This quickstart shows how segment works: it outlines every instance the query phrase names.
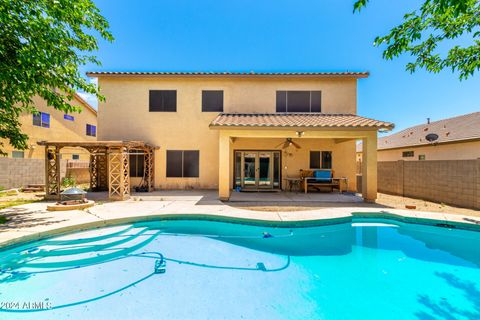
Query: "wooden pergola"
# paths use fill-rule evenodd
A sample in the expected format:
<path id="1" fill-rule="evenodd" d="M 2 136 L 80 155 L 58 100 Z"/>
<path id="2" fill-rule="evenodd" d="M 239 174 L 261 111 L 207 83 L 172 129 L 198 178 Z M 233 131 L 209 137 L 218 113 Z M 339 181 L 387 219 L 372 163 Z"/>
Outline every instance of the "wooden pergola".
<path id="1" fill-rule="evenodd" d="M 90 175 L 90 189 L 93 191 L 108 191 L 110 200 L 124 200 L 129 198 L 130 194 L 130 182 L 129 155 L 132 153 L 144 153 L 144 175 L 142 182 L 141 188 L 149 192 L 153 191 L 154 185 L 154 155 L 157 148 L 142 141 L 43 141 L 39 141 L 39 145 L 45 146 L 45 177 L 46 199 L 60 199 L 61 186 L 60 167 L 60 152 L 63 147 L 79 147 L 87 150 L 90 154 L 90 163 L 89 167 Z"/>

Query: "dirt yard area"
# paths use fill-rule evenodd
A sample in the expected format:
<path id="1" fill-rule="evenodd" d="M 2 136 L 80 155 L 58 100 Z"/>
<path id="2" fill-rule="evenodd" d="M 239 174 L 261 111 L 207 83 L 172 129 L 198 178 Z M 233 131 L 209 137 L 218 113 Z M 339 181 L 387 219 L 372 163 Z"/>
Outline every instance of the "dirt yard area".
<path id="1" fill-rule="evenodd" d="M 26 193 L 19 191 L 13 190 L 6 191 L 0 192 L 0 209 L 2 209 L 10 207 L 39 201 L 43 199 L 44 192 L 30 193 Z"/>
<path id="2" fill-rule="evenodd" d="M 378 197 L 375 204 L 363 203 L 323 203 L 319 202 L 301 203 L 285 203 L 279 206 L 266 203 L 257 203 L 253 205 L 245 203 L 233 204 L 229 202 L 229 205 L 248 210 L 261 211 L 278 211 L 282 212 L 289 211 L 296 211 L 313 210 L 321 208 L 336 206 L 347 207 L 345 206 L 373 207 L 377 208 L 382 207 L 400 209 L 407 209 L 406 206 L 415 206 L 416 208 L 411 210 L 433 212 L 437 212 L 453 214 L 459 214 L 480 217 L 480 210 L 476 210 L 463 208 L 453 207 L 448 205 L 410 198 L 378 193 Z"/>
<path id="3" fill-rule="evenodd" d="M 480 210 L 477 210 L 455 207 L 439 203 L 416 199 L 385 194 L 378 193 L 377 204 L 389 207 L 400 209 L 406 209 L 406 205 L 410 206 L 414 206 L 417 208 L 415 210 L 421 211 L 438 212 L 452 214 L 459 214 L 480 217 Z"/>

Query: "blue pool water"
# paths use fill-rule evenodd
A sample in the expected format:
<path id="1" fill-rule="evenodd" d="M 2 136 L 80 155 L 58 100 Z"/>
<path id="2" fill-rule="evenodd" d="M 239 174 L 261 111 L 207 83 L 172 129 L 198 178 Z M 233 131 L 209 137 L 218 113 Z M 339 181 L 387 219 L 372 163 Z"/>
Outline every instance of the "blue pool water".
<path id="1" fill-rule="evenodd" d="M 270 319 L 480 319 L 480 232 L 451 229 L 386 221 L 356 220 L 351 223 L 305 228 L 274 228 L 204 221 L 183 221 L 179 220 L 143 223 L 93 230 L 45 240 L 0 252 L 0 319 Z"/>

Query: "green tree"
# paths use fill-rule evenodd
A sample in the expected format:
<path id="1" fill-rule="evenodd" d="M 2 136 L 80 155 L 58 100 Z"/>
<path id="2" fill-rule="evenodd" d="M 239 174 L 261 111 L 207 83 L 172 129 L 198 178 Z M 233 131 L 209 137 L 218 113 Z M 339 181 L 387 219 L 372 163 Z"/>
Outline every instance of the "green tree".
<path id="1" fill-rule="evenodd" d="M 0 137 L 8 140 L 11 145 L 18 149 L 26 149 L 28 137 L 20 130 L 19 115 L 24 112 L 37 113 L 31 98 L 37 95 L 46 100 L 49 106 L 64 112 L 81 112 L 81 107 L 72 105 L 73 94 L 78 90 L 96 95 L 98 99 L 103 100 L 95 85 L 83 78 L 78 68 L 86 63 L 101 64 L 91 52 L 98 49 L 97 36 L 113 42 L 113 37 L 109 30 L 108 23 L 91 0 L 0 0 Z"/>
<path id="2" fill-rule="evenodd" d="M 437 73 L 444 69 L 450 69 L 454 72 L 458 72 L 460 79 L 467 79 L 480 69 L 480 1 L 476 0 L 425 0 L 419 9 L 404 15 L 404 22 L 392 29 L 389 34 L 375 38 L 374 46 L 386 46 L 382 56 L 388 60 L 398 57 L 403 54 L 410 54 L 413 60 L 406 65 L 406 69 L 412 73 L 421 68 L 433 73 Z M 358 12 L 367 5 L 368 0 L 357 0 L 354 5 L 354 12 Z M 458 44 L 459 39 L 469 44 L 463 45 Z M 446 47 L 448 52 L 443 53 Z M 442 49 L 438 50 L 441 44 Z"/>

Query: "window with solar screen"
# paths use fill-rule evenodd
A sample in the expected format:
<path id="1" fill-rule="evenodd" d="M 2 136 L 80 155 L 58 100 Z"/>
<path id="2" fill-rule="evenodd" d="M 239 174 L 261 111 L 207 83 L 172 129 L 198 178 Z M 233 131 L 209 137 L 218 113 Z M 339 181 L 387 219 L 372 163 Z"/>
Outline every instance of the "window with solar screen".
<path id="1" fill-rule="evenodd" d="M 300 113 L 321 112 L 321 91 L 277 91 L 276 96 L 276 112 Z"/>

